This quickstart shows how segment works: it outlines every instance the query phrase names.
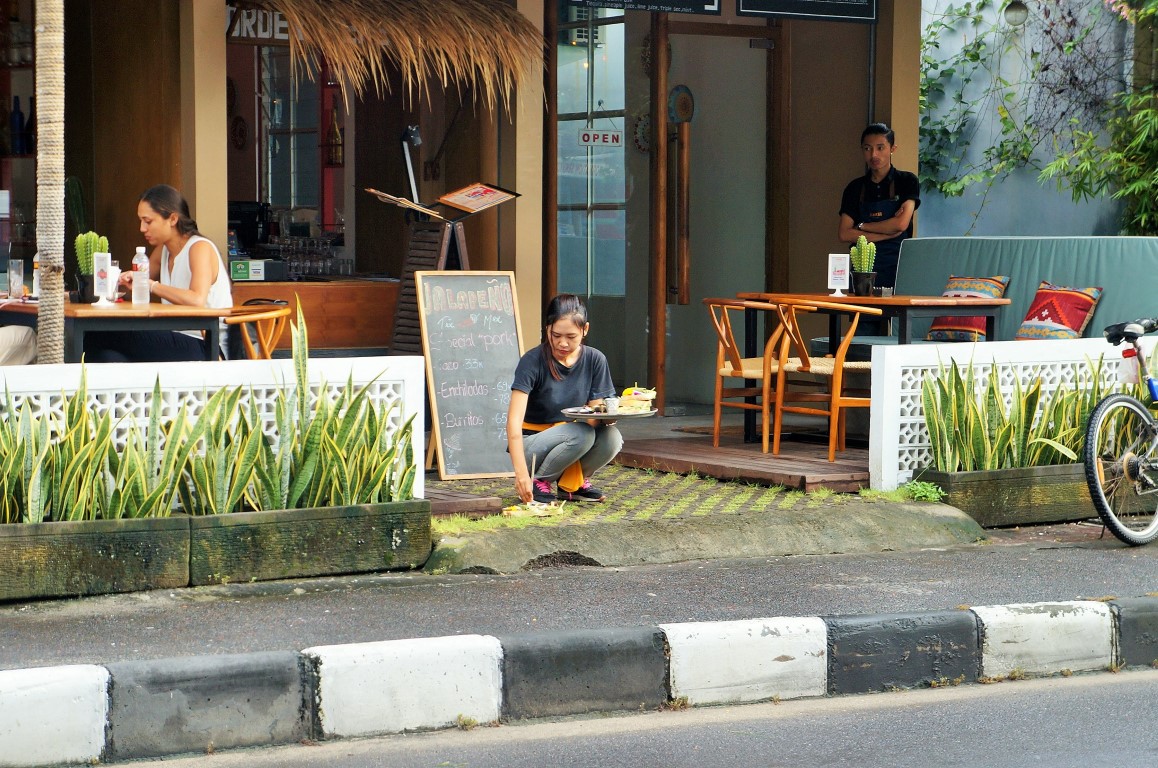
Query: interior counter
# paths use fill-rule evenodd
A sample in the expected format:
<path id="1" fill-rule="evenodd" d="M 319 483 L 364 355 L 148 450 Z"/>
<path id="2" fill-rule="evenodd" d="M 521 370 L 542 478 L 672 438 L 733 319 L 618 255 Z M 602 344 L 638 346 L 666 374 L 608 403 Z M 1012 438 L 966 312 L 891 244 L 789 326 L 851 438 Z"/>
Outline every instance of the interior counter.
<path id="1" fill-rule="evenodd" d="M 294 307 L 295 299 L 300 300 L 307 326 L 311 348 L 386 348 L 390 346 L 401 283 L 395 279 L 344 277 L 332 277 L 324 281 L 260 282 L 237 281 L 232 284 L 233 301 L 237 306 L 253 298 L 279 299 L 287 301 Z M 288 331 L 279 342 L 278 349 L 290 349 L 292 337 Z"/>

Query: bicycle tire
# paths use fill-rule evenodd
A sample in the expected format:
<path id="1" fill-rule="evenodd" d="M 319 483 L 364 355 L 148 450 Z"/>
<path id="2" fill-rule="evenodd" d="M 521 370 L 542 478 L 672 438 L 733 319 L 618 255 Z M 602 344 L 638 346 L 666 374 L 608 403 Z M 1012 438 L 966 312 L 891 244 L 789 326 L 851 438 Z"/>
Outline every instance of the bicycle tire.
<path id="1" fill-rule="evenodd" d="M 1158 464 L 1158 426 L 1147 406 L 1135 398 L 1124 394 L 1113 394 L 1100 401 L 1094 409 L 1087 423 L 1084 457 L 1085 474 L 1092 502 L 1104 523 L 1118 539 L 1132 546 L 1144 545 L 1158 538 Z"/>

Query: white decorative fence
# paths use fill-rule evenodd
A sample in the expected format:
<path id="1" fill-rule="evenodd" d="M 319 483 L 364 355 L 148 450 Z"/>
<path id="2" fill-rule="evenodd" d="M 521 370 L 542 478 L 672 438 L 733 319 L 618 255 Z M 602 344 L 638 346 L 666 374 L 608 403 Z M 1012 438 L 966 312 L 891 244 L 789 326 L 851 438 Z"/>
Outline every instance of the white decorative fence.
<path id="1" fill-rule="evenodd" d="M 869 447 L 870 459 L 870 487 L 887 491 L 912 479 L 914 472 L 927 466 L 932 458 L 920 390 L 925 377 L 954 361 L 960 366 L 973 365 L 979 380 L 986 381 L 992 367 L 996 365 L 1003 393 L 1008 397 L 1016 380 L 1023 385 L 1040 376 L 1046 397 L 1060 386 L 1082 386 L 1092 365 L 1102 359 L 1102 379 L 1110 384 L 1117 380 L 1125 344 L 1115 347 L 1100 338 L 1063 341 L 1026 341 L 875 346 L 872 355 Z M 1148 339 L 1148 351 L 1153 349 L 1154 339 Z"/>
<path id="2" fill-rule="evenodd" d="M 285 391 L 292 399 L 297 384 L 292 359 L 278 359 L 266 361 L 248 361 L 116 364 L 71 364 L 0 367 L 0 376 L 17 409 L 27 403 L 34 414 L 62 418 L 65 398 L 79 389 L 83 369 L 90 407 L 96 413 L 109 412 L 116 423 L 115 441 L 122 446 L 130 430 L 147 428 L 155 383 L 160 382 L 162 420 L 176 417 L 184 405 L 191 416 L 199 413 L 208 397 L 221 388 L 243 387 L 241 407 L 248 409 L 252 399 L 266 433 L 274 436 L 274 409 L 280 392 Z M 384 357 L 318 358 L 308 361 L 308 377 L 313 395 L 335 398 L 350 382 L 356 388 L 366 387 L 370 399 L 379 406 L 401 405 L 392 411 L 389 430 L 396 430 L 414 415 L 413 443 L 416 463 L 423 461 L 425 391 L 423 358 L 419 356 L 392 356 Z M 424 498 L 424 474 L 419 467 L 414 484 L 414 496 Z"/>

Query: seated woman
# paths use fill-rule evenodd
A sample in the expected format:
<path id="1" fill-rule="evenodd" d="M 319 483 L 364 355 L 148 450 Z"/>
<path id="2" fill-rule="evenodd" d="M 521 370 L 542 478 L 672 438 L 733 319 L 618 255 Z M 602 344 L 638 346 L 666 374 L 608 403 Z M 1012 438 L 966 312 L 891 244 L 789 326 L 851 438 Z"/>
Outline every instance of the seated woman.
<path id="1" fill-rule="evenodd" d="M 508 447 L 515 475 L 517 493 L 522 501 L 550 502 L 556 499 L 602 502 L 606 496 L 591 485 L 589 477 L 613 459 L 622 448 L 623 439 L 613 422 L 594 420 L 575 422 L 567 420 L 561 412 L 563 408 L 584 405 L 594 406 L 616 393 L 605 356 L 597 350 L 582 344 L 589 329 L 586 309 L 577 296 L 564 294 L 553 298 L 548 306 L 544 342 L 520 358 L 513 378 L 507 425 Z M 558 483 L 558 493 L 552 491 L 552 483 Z"/>
<path id="2" fill-rule="evenodd" d="M 228 272 L 215 243 L 200 235 L 187 202 L 179 191 L 169 185 L 158 185 L 147 190 L 140 198 L 137 211 L 141 231 L 147 243 L 153 248 L 150 258 L 150 294 L 165 303 L 217 308 L 232 307 L 232 299 Z M 206 360 L 208 341 L 197 331 L 133 331 L 89 333 L 85 338 L 85 359 L 89 362 L 161 362 Z M 121 284 L 131 285 L 131 272 L 121 274 Z M 223 322 L 220 337 L 224 351 L 226 336 Z"/>

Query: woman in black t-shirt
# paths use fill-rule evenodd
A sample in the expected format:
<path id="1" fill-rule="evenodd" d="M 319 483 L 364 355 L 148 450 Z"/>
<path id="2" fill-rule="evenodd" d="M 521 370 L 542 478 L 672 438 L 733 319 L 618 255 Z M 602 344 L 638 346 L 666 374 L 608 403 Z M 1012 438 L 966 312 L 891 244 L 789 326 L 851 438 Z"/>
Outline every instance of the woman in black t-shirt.
<path id="1" fill-rule="evenodd" d="M 606 495 L 591 486 L 589 476 L 610 462 L 622 447 L 622 437 L 613 422 L 590 420 L 586 422 L 569 422 L 560 410 L 581 405 L 595 406 L 616 393 L 605 356 L 597 350 L 582 344 L 589 329 L 586 309 L 577 296 L 562 294 L 553 298 L 548 306 L 544 342 L 521 357 L 514 374 L 507 423 L 508 448 L 515 474 L 516 488 L 521 501 L 603 501 Z"/>

